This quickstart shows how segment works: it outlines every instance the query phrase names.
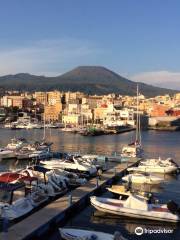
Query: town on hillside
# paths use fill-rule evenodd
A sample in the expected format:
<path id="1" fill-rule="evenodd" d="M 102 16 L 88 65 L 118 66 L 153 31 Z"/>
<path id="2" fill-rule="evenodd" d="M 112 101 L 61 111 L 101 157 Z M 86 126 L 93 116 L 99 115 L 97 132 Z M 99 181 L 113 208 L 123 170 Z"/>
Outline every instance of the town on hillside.
<path id="1" fill-rule="evenodd" d="M 49 92 L 30 92 L 6 91 L 0 98 L 0 120 L 4 125 L 4 127 L 13 129 L 30 128 L 40 128 L 44 123 L 50 127 L 61 127 L 66 131 L 79 132 L 87 134 L 92 130 L 98 134 L 105 133 L 120 133 L 118 132 L 134 129 L 137 117 L 137 112 L 139 113 L 141 120 L 141 127 L 145 129 L 166 130 L 180 130 L 180 92 L 172 96 L 168 95 L 158 96 L 152 98 L 148 98 L 139 94 L 137 107 L 137 96 L 124 96 L 115 94 L 101 95 L 90 95 L 80 92 L 62 92 L 54 90 Z"/>

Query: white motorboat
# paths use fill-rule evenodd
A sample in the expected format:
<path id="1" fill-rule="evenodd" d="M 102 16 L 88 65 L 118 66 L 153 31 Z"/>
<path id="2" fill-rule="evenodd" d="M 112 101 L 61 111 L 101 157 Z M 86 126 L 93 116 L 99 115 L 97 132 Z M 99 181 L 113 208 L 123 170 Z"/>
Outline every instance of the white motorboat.
<path id="1" fill-rule="evenodd" d="M 24 188 L 25 186 L 25 184 L 21 183 L 9 184 L 11 183 L 1 183 L 0 186 L 1 193 L 0 200 L 0 218 L 6 218 L 10 220 L 13 220 L 19 218 L 33 210 L 34 207 L 33 206 L 30 199 L 27 197 L 19 197 L 20 189 Z M 16 189 L 18 193 L 16 197 Z"/>
<path id="2" fill-rule="evenodd" d="M 155 164 L 157 165 L 140 165 L 137 167 L 131 167 L 127 169 L 128 171 L 141 172 L 150 173 L 148 172 L 155 173 L 172 173 L 177 171 L 177 167 L 175 166 L 168 166 L 160 164 Z"/>
<path id="3" fill-rule="evenodd" d="M 88 181 L 84 178 L 81 178 L 76 174 L 72 172 L 70 172 L 60 169 L 54 169 L 53 172 L 54 170 L 55 174 L 62 176 L 66 178 L 67 178 L 68 184 L 69 185 L 73 187 L 76 186 L 82 185 L 86 183 Z"/>
<path id="4" fill-rule="evenodd" d="M 48 197 L 48 195 L 44 192 L 46 191 L 42 191 L 42 188 L 38 187 L 38 178 L 28 176 L 26 172 L 2 172 L 0 175 L 0 182 L 8 184 L 9 183 L 18 183 L 20 182 L 25 184 L 26 188 L 30 190 L 28 193 L 26 190 L 26 198 L 28 194 L 28 198 L 33 206 L 38 206 L 44 202 L 47 201 Z"/>
<path id="5" fill-rule="evenodd" d="M 16 157 L 15 153 L 11 150 L 7 150 L 2 148 L 0 150 L 0 160 L 12 158 L 15 158 Z"/>
<path id="6" fill-rule="evenodd" d="M 132 192 L 126 189 L 124 185 L 112 185 L 112 186 L 107 188 L 107 190 L 117 196 L 118 196 L 119 199 L 127 199 L 130 195 L 134 194 L 133 195 L 145 198 L 146 200 L 150 200 L 152 199 L 152 195 L 153 194 L 142 191 L 137 191 L 132 193 Z"/>
<path id="7" fill-rule="evenodd" d="M 53 159 L 49 161 L 42 161 L 41 163 L 46 165 L 46 167 L 53 169 L 63 169 L 69 171 L 74 171 L 88 173 L 90 175 L 95 175 L 97 171 L 96 167 L 90 164 L 79 161 L 78 158 L 74 157 L 68 159 L 62 160 L 57 160 Z"/>
<path id="8" fill-rule="evenodd" d="M 38 178 L 38 183 L 37 187 L 44 190 L 48 195 L 48 196 L 52 196 L 61 195 L 67 192 L 67 178 L 64 177 L 56 174 L 55 175 L 54 171 L 47 169 L 41 166 L 35 165 L 36 166 L 26 168 L 26 169 L 20 172 L 23 174 L 27 174 L 27 176 L 34 177 Z"/>
<path id="9" fill-rule="evenodd" d="M 51 157 L 52 157 L 52 153 L 48 152 L 50 151 L 42 150 L 36 150 L 38 151 L 33 151 L 33 152 L 29 154 L 29 158 L 42 159 L 47 159 Z"/>
<path id="10" fill-rule="evenodd" d="M 85 154 L 87 155 L 82 155 L 82 160 L 96 166 L 97 168 L 101 168 L 103 170 L 107 170 L 108 166 L 108 157 L 101 155 Z"/>
<path id="11" fill-rule="evenodd" d="M 133 144 L 126 145 L 122 148 L 121 157 L 123 158 L 127 157 L 128 158 L 142 158 L 143 151 L 141 145 L 138 143 L 131 143 Z"/>
<path id="12" fill-rule="evenodd" d="M 131 196 L 126 199 L 128 200 L 119 200 L 107 198 L 96 197 L 94 196 L 90 198 L 91 202 L 92 205 L 98 210 L 107 213 L 109 213 L 121 216 L 126 216 L 141 219 L 146 219 L 162 221 L 171 222 L 178 222 L 180 219 L 176 208 L 175 212 L 171 207 L 170 207 L 166 204 L 148 204 L 146 199 L 135 196 L 137 197 L 131 195 Z"/>
<path id="13" fill-rule="evenodd" d="M 141 162 L 139 165 L 150 166 L 158 165 L 161 164 L 159 165 L 170 166 L 177 166 L 177 164 L 175 164 L 171 158 L 163 159 L 162 160 L 159 156 L 159 158 L 150 159 L 146 159 L 142 161 Z"/>
<path id="14" fill-rule="evenodd" d="M 66 240 L 78 240 L 83 239 L 92 240 L 96 239 L 97 240 L 128 240 L 122 236 L 121 233 L 117 232 L 113 235 L 101 232 L 85 230 L 83 230 L 75 228 L 61 228 L 59 229 L 61 237 Z"/>
<path id="15" fill-rule="evenodd" d="M 24 127 L 27 129 L 41 129 L 42 127 L 42 125 L 37 123 L 30 122 Z"/>
<path id="16" fill-rule="evenodd" d="M 9 143 L 6 147 L 6 149 L 11 150 L 18 150 L 23 147 L 24 143 L 24 141 L 20 139 L 13 138 L 12 140 L 11 138 L 11 143 Z"/>
<path id="17" fill-rule="evenodd" d="M 154 175 L 149 174 L 145 174 L 136 173 L 132 174 L 129 174 L 123 177 L 122 178 L 123 181 L 131 183 L 138 183 L 153 184 L 159 184 L 164 181 L 164 179 Z"/>

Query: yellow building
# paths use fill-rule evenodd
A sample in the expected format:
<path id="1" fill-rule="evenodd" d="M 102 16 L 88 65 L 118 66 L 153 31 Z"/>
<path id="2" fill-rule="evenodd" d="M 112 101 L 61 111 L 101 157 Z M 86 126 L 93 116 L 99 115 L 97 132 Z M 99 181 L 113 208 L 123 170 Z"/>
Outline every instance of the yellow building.
<path id="1" fill-rule="evenodd" d="M 34 98 L 35 98 L 37 103 L 40 104 L 44 105 L 45 104 L 47 103 L 47 96 L 46 92 L 35 92 L 34 94 Z"/>
<path id="2" fill-rule="evenodd" d="M 81 118 L 80 114 L 70 114 L 66 115 L 63 115 L 62 118 L 62 122 L 65 124 L 69 124 L 76 125 L 81 124 L 82 120 L 81 122 Z"/>
<path id="3" fill-rule="evenodd" d="M 61 103 L 57 103 L 53 105 L 45 105 L 45 111 L 44 109 L 45 113 L 44 115 L 45 117 L 45 121 L 56 121 L 60 120 L 60 114 L 62 111 L 62 105 Z"/>
<path id="4" fill-rule="evenodd" d="M 174 100 L 180 100 L 180 93 L 176 93 L 178 94 L 175 94 L 174 98 L 176 99 Z"/>
<path id="5" fill-rule="evenodd" d="M 57 103 L 61 103 L 61 99 L 63 95 L 64 94 L 58 91 L 50 91 L 52 92 L 47 92 L 47 100 L 49 105 L 53 105 Z"/>
<path id="6" fill-rule="evenodd" d="M 24 97 L 20 96 L 3 96 L 1 100 L 1 105 L 7 107 L 17 107 L 21 109 L 23 107 L 23 103 Z"/>
<path id="7" fill-rule="evenodd" d="M 86 96 L 86 94 L 81 92 L 66 92 L 65 95 L 65 100 L 67 104 L 70 100 L 76 100 L 81 99 Z"/>

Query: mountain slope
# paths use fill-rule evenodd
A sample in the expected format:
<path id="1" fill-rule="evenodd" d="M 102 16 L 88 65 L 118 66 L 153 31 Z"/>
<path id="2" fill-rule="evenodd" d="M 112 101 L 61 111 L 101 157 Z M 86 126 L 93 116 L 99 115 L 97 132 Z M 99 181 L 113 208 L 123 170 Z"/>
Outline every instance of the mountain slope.
<path id="1" fill-rule="evenodd" d="M 60 76 L 54 77 L 37 76 L 24 73 L 13 75 L 7 75 L 0 78 L 0 86 L 8 90 L 28 90 L 33 91 L 38 90 L 47 91 L 51 90 L 56 89 L 63 91 L 80 91 L 91 94 L 100 94 L 115 93 L 125 95 L 136 95 L 136 87 L 137 83 L 129 80 L 125 78 L 106 68 L 97 66 L 82 66 L 74 69 Z M 139 87 L 142 94 L 149 97 L 167 93 L 172 94 L 176 92 L 175 90 L 160 88 L 149 85 L 143 83 L 139 83 Z"/>

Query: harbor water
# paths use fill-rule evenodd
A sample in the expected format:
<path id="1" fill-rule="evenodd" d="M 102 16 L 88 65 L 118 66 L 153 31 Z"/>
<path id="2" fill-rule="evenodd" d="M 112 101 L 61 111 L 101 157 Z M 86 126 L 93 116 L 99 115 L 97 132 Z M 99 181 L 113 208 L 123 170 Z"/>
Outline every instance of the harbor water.
<path id="1" fill-rule="evenodd" d="M 129 239 L 149 239 L 180 240 L 180 225 L 168 223 L 143 220 L 122 217 L 118 217 L 108 214 L 103 214 L 97 211 L 92 206 L 87 206 L 85 209 L 68 221 L 66 225 L 78 228 L 92 229 L 109 233 L 113 233 L 118 230 L 122 232 L 123 236 Z M 58 129 L 46 130 L 46 136 L 48 140 L 53 142 L 53 151 L 70 152 L 93 153 L 100 154 L 104 154 L 120 153 L 122 146 L 130 142 L 133 138 L 134 133 L 132 132 L 116 135 L 111 135 L 92 137 L 85 137 L 78 134 L 65 133 Z M 157 157 L 161 156 L 163 158 L 172 157 L 180 166 L 180 132 L 167 132 L 145 131 L 142 134 L 142 141 L 144 150 L 147 157 Z M 170 176 L 164 176 L 165 180 L 161 187 L 154 187 L 151 189 L 159 199 L 161 202 L 166 202 L 171 199 L 180 205 L 180 178 L 177 174 Z M 24 138 L 30 141 L 41 140 L 43 135 L 43 130 L 38 129 L 34 130 L 14 130 L 0 129 L 0 146 L 2 147 L 7 145 L 7 144 L 13 136 Z M 14 169 L 25 166 L 28 162 L 24 160 L 20 161 L 12 160 L 8 160 L 2 161 L 0 165 L 1 169 Z M 59 234 L 57 229 L 46 239 L 59 239 Z M 135 229 L 140 226 L 143 230 L 143 234 L 139 236 L 135 234 Z M 102 196 L 112 197 L 111 193 L 105 192 Z M 139 188 L 143 186 L 135 186 Z"/>

